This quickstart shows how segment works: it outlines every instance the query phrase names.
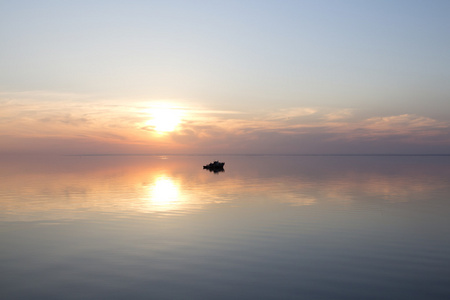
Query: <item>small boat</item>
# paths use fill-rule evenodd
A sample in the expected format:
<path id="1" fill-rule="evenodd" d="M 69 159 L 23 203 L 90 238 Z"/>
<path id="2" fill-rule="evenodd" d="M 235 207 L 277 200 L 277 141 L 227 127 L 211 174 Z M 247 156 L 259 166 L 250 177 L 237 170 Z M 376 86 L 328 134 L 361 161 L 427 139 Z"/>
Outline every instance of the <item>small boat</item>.
<path id="1" fill-rule="evenodd" d="M 203 169 L 207 169 L 211 171 L 218 171 L 223 170 L 224 162 L 215 161 L 213 162 L 203 166 Z"/>

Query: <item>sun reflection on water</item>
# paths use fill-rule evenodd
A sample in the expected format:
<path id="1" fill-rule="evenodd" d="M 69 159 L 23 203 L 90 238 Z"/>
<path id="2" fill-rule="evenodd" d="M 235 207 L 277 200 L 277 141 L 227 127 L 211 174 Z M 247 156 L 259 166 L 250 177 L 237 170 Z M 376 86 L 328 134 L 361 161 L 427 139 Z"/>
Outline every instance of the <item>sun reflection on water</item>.
<path id="1" fill-rule="evenodd" d="M 148 191 L 148 201 L 149 209 L 155 211 L 164 211 L 177 209 L 180 205 L 182 201 L 179 186 L 177 182 L 170 177 L 162 175 L 156 178 L 153 184 L 149 186 Z"/>
<path id="2" fill-rule="evenodd" d="M 76 157 L 40 158 L 0 159 L 0 219 L 17 220 L 48 220 L 90 218 L 91 214 L 102 213 L 124 215 L 129 214 L 154 213 L 182 215 L 219 208 L 225 204 L 240 205 L 246 203 L 263 202 L 293 206 L 340 204 L 349 205 L 366 201 L 403 202 L 428 199 L 437 193 L 448 189 L 448 162 L 431 163 L 422 169 L 416 167 L 417 163 L 410 159 L 402 164 L 390 167 L 391 160 L 377 159 L 376 163 L 384 162 L 386 166 L 376 168 L 376 164 L 369 160 L 360 162 L 366 168 L 356 168 L 345 161 L 338 165 L 332 165 L 314 172 L 307 172 L 320 163 L 312 158 L 298 158 L 297 163 L 303 168 L 292 168 L 283 157 L 264 158 L 268 163 L 272 160 L 280 164 L 276 168 L 268 164 L 260 164 L 257 158 L 234 159 L 242 164 L 242 168 L 235 162 L 229 172 L 215 176 L 199 167 L 205 158 L 167 156 L 153 157 L 131 157 Z M 337 158 L 331 158 L 323 163 L 329 164 Z"/>

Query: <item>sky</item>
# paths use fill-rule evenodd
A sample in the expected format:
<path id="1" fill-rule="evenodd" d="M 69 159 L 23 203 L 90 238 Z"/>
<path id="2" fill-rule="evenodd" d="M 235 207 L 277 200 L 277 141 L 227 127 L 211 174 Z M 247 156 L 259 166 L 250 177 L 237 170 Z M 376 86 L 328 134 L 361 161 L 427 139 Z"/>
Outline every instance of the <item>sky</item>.
<path id="1" fill-rule="evenodd" d="M 231 1 L 124 1 L 108 0 L 50 1 L 0 0 L 0 154 L 30 153 L 49 154 L 404 154 L 450 154 L 450 1 L 391 0 L 363 1 L 288 1 Z"/>

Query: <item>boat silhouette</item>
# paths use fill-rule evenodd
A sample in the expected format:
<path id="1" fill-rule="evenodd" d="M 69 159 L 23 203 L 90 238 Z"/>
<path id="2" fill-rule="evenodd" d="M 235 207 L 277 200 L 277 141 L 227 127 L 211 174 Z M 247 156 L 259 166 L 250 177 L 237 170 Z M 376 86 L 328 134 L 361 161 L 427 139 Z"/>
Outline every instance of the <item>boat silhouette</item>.
<path id="1" fill-rule="evenodd" d="M 225 163 L 223 162 L 215 161 L 213 162 L 203 166 L 203 169 L 207 169 L 216 173 L 216 172 L 220 172 L 224 171 L 224 167 L 223 169 Z"/>

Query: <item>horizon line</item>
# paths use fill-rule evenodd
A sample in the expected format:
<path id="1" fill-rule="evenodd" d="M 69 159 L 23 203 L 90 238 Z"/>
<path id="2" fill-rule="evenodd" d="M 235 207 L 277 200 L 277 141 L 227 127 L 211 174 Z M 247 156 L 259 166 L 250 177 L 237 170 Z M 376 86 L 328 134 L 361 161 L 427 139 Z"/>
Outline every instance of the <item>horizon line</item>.
<path id="1" fill-rule="evenodd" d="M 352 156 L 356 157 L 359 156 L 363 157 L 376 156 L 424 156 L 450 156 L 450 153 L 283 153 L 213 153 L 196 153 L 192 154 L 186 153 L 119 153 L 84 153 L 74 154 L 52 153 L 0 153 L 0 157 L 3 156 L 295 156 L 314 157 L 339 156 L 343 157 L 348 156 Z"/>
<path id="2" fill-rule="evenodd" d="M 164 153 L 154 154 L 144 153 L 138 154 L 116 153 L 88 154 L 63 154 L 63 156 L 450 156 L 450 153 L 439 153 L 435 154 L 429 153 L 418 154 L 408 153 L 367 153 L 363 154 L 347 153 L 336 153 L 326 154 L 322 153 L 316 154 L 307 153 L 299 154 L 282 154 L 270 153 L 262 154 L 252 153 L 248 154 L 240 153 L 233 153 L 229 154 L 223 153 L 217 153 L 209 154 L 205 153 L 189 154 L 170 154 Z"/>

